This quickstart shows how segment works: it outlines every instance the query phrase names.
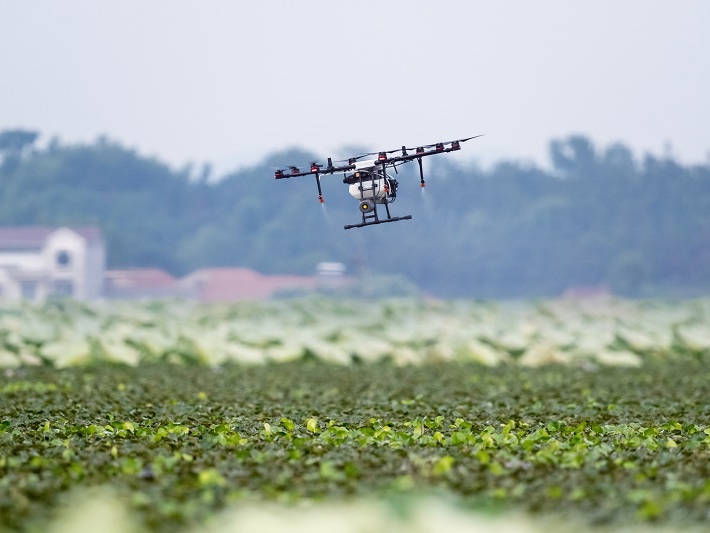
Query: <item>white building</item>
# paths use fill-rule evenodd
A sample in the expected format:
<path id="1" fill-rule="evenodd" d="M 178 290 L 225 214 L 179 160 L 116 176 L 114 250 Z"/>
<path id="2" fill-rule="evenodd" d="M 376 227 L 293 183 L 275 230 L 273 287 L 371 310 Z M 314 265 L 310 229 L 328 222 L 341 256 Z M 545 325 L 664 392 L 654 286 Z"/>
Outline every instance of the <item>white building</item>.
<path id="1" fill-rule="evenodd" d="M 101 295 L 105 266 L 105 249 L 103 239 L 97 227 L 33 227 L 0 227 L 0 299 L 25 299 L 33 301 L 41 301 L 53 297 L 69 297 L 81 300 L 97 299 Z"/>

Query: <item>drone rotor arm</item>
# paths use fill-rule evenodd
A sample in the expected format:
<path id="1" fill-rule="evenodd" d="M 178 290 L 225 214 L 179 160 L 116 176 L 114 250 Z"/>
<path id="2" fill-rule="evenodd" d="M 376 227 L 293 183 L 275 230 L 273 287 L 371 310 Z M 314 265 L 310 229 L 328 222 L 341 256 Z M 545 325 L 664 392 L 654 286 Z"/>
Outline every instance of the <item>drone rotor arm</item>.
<path id="1" fill-rule="evenodd" d="M 356 169 L 354 164 L 349 165 L 322 167 L 324 166 L 313 163 L 309 169 L 302 171 L 298 167 L 292 166 L 287 169 L 279 169 L 275 171 L 275 179 L 281 179 L 292 178 L 317 174 L 324 175 Z"/>
<path id="2" fill-rule="evenodd" d="M 280 179 L 311 175 L 325 175 L 348 171 L 357 169 L 355 163 L 364 157 L 376 155 L 377 159 L 375 164 L 382 166 L 383 170 L 388 165 L 403 164 L 415 160 L 421 161 L 422 157 L 460 150 L 460 144 L 467 141 L 483 136 L 482 134 L 461 139 L 411 147 L 402 146 L 401 148 L 377 152 L 364 153 L 346 160 L 337 161 L 334 163 L 347 163 L 347 165 L 334 165 L 330 157 L 326 167 L 315 162 L 311 163 L 310 170 L 302 171 L 296 166 L 287 167 L 291 170 L 279 169 L 275 171 L 275 178 Z M 401 155 L 390 157 L 388 155 L 401 151 Z"/>

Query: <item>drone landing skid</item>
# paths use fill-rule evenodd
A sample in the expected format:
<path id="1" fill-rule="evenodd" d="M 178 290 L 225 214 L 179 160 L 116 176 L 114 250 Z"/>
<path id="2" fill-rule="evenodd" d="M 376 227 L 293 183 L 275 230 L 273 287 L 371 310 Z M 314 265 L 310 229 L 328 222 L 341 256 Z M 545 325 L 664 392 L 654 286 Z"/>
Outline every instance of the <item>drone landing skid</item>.
<path id="1" fill-rule="evenodd" d="M 344 229 L 358 228 L 367 226 L 371 225 L 375 225 L 389 222 L 393 222 L 403 220 L 408 220 L 412 219 L 412 215 L 408 215 L 400 217 L 394 217 L 385 219 L 375 220 L 358 224 L 349 225 L 345 225 Z"/>

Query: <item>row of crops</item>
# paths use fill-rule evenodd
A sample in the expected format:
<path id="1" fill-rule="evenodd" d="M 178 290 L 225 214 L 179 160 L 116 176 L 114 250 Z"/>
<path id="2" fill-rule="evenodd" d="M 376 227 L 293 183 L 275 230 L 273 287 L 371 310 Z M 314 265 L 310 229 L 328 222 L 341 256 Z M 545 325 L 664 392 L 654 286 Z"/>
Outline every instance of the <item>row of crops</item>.
<path id="1" fill-rule="evenodd" d="M 688 360 L 684 365 L 652 362 L 639 368 L 546 366 L 541 368 L 487 367 L 471 363 L 332 365 L 310 360 L 276 365 L 228 365 L 220 368 L 161 364 L 137 366 L 91 365 L 60 369 L 38 366 L 15 369 L 0 376 L 0 523 L 14 530 L 42 530 L 68 512 L 80 523 L 106 524 L 111 518 L 96 516 L 97 506 L 125 516 L 120 531 L 142 530 L 173 531 L 182 528 L 200 529 L 231 516 L 224 530 L 244 531 L 243 515 L 258 516 L 279 531 L 300 522 L 304 531 L 337 530 L 359 523 L 358 531 L 387 529 L 381 521 L 399 523 L 401 530 L 436 531 L 455 518 L 451 527 L 463 527 L 492 516 L 502 522 L 525 515 L 527 521 L 594 527 L 606 525 L 616 530 L 656 523 L 679 531 L 707 527 L 710 516 L 710 411 L 706 396 L 710 371 L 705 363 Z M 426 507 L 440 522 L 421 514 Z M 356 514 L 379 518 L 362 522 Z M 303 508 L 311 521 L 303 523 Z"/>
<path id="2" fill-rule="evenodd" d="M 554 301 L 516 302 L 431 301 L 412 299 L 376 301 L 313 298 L 207 306 L 183 301 L 151 302 L 108 302 L 93 304 L 57 302 L 41 306 L 0 306 L 0 367 L 10 367 L 25 364 L 49 364 L 59 367 L 97 361 L 119 362 L 133 365 L 143 362 L 168 361 L 213 365 L 228 362 L 251 363 L 291 361 L 310 357 L 327 362 L 346 364 L 387 359 L 402 364 L 438 361 L 471 361 L 489 365 L 509 363 L 531 366 L 549 363 L 593 363 L 634 366 L 646 359 L 688 355 L 704 358 L 710 351 L 710 300 L 679 302 L 562 299 Z"/>
<path id="3" fill-rule="evenodd" d="M 675 531 L 704 530 L 710 523 L 710 405 L 706 399 L 710 372 L 710 300 L 675 302 L 613 299 L 500 302 L 305 298 L 224 305 L 202 305 L 184 301 L 17 304 L 0 305 L 0 531 L 76 531 L 97 529 L 119 531 L 430 531 L 478 528 L 518 531 L 662 528 Z"/>

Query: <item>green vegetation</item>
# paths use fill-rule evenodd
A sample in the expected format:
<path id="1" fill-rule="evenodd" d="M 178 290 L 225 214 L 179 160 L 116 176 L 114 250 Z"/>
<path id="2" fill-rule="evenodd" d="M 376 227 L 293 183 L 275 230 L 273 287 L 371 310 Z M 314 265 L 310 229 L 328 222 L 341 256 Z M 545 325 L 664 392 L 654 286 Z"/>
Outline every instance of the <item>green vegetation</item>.
<path id="1" fill-rule="evenodd" d="M 109 267 L 157 266 L 179 276 L 202 266 L 248 266 L 263 272 L 312 274 L 318 260 L 344 261 L 352 274 L 371 272 L 403 275 L 427 292 L 439 296 L 492 298 L 560 295 L 568 287 L 605 285 L 621 296 L 700 295 L 710 290 L 710 231 L 706 220 L 710 207 L 710 166 L 684 166 L 671 158 L 646 155 L 639 161 L 621 144 L 599 149 L 584 137 L 575 136 L 550 143 L 552 169 L 548 170 L 506 160 L 486 171 L 473 164 L 457 166 L 458 156 L 443 157 L 432 162 L 425 201 L 412 169 L 402 167 L 399 198 L 393 208 L 397 214 L 413 214 L 414 220 L 381 228 L 344 232 L 341 225 L 358 220 L 359 212 L 336 175 L 323 180 L 326 210 L 319 208 L 313 183 L 308 180 L 273 180 L 273 167 L 313 160 L 315 155 L 296 151 L 274 154 L 261 164 L 214 179 L 208 164 L 199 171 L 190 167 L 176 170 L 103 138 L 90 145 L 64 145 L 55 140 L 43 149 L 33 149 L 36 132 L 11 131 L 0 133 L 0 225 L 98 224 L 107 238 Z"/>
<path id="2" fill-rule="evenodd" d="M 616 528 L 658 523 L 680 529 L 707 526 L 710 506 L 710 410 L 707 400 L 710 302 L 703 300 L 682 303 L 568 300 L 508 303 L 298 299 L 213 306 L 175 302 L 83 304 L 59 301 L 45 306 L 3 307 L 0 314 L 0 442 L 0 524 L 12 529 L 43 530 L 67 509 L 74 509 L 77 490 L 90 500 L 75 513 L 84 513 L 107 496 L 125 508 L 129 522 L 150 530 L 201 529 L 230 508 L 242 513 L 270 502 L 287 510 L 304 503 L 323 509 L 355 501 L 355 510 L 375 500 L 393 512 L 421 522 L 421 502 L 433 495 L 454 502 L 443 514 L 463 512 L 465 517 L 530 513 L 540 519 Z"/>
<path id="3" fill-rule="evenodd" d="M 637 369 L 605 367 L 594 371 L 557 366 L 529 369 L 448 363 L 398 367 L 389 363 L 346 366 L 304 361 L 277 365 L 201 367 L 159 364 L 134 367 L 98 365 L 59 370 L 37 367 L 8 372 L 0 381 L 0 522 L 11 528 L 42 527 L 66 501 L 73 488 L 110 488 L 144 527 L 164 531 L 202 523 L 221 508 L 270 501 L 289 503 L 304 501 L 330 502 L 362 496 L 390 499 L 426 493 L 452 494 L 463 508 L 500 512 L 515 509 L 619 528 L 649 521 L 680 527 L 707 523 L 710 502 L 710 410 L 705 397 L 710 372 L 705 364 L 653 364 Z"/>
<path id="4" fill-rule="evenodd" d="M 254 364 L 312 359 L 341 364 L 389 360 L 399 365 L 449 361 L 475 362 L 490 366 L 505 365 L 537 366 L 556 362 L 578 366 L 610 365 L 637 366 L 645 361 L 710 359 L 710 299 L 679 302 L 635 301 L 607 298 L 588 300 L 563 299 L 529 302 L 430 301 L 414 299 L 356 299 L 300 298 L 260 302 L 244 302 L 228 305 L 202 305 L 191 302 L 99 302 L 92 305 L 60 300 L 43 306 L 10 304 L 0 308 L 0 367 L 41 364 L 58 367 L 104 362 L 130 364 L 165 362 L 212 365 L 228 362 Z"/>

